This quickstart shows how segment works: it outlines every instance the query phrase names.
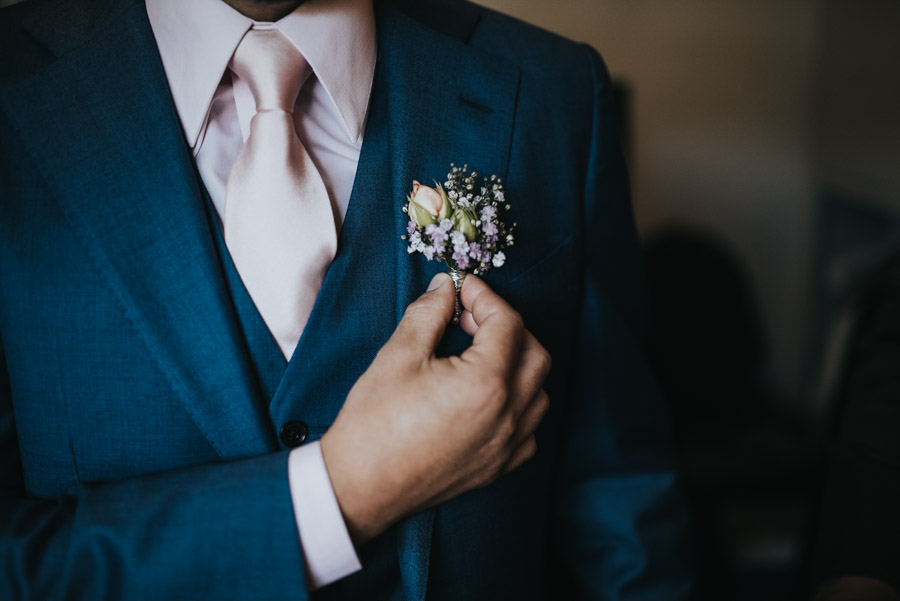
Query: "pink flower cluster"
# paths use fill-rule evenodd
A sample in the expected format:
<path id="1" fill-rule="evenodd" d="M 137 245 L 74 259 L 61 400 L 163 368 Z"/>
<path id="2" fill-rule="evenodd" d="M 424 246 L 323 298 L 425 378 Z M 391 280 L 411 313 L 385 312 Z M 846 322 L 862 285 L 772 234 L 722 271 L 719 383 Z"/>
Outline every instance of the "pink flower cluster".
<path id="1" fill-rule="evenodd" d="M 507 258 L 503 251 L 514 244 L 513 230 L 516 224 L 507 227 L 500 218 L 501 214 L 509 209 L 501 180 L 493 175 L 477 183 L 477 172 L 468 173 L 467 166 L 459 167 L 452 166 L 443 185 L 436 182 L 433 188 L 414 181 L 412 190 L 403 209 L 409 218 L 406 239 L 409 253 L 419 252 L 428 259 L 445 262 L 450 270 L 473 273 L 479 275 L 486 273 L 491 267 L 501 267 Z"/>

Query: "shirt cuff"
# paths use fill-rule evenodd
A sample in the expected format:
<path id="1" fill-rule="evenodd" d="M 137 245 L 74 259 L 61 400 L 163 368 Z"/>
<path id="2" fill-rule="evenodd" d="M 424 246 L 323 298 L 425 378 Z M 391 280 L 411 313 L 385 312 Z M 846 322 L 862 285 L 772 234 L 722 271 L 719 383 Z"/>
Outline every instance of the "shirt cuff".
<path id="1" fill-rule="evenodd" d="M 342 516 L 325 464 L 319 442 L 316 441 L 292 450 L 288 459 L 288 477 L 294 512 L 309 580 L 309 590 L 313 591 L 347 576 L 361 569 L 361 565 Z"/>

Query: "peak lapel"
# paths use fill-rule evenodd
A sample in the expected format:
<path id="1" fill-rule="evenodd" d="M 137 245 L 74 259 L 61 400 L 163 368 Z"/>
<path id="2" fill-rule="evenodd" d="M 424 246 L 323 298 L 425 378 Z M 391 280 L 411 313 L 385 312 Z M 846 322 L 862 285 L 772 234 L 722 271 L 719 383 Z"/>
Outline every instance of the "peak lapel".
<path id="1" fill-rule="evenodd" d="M 382 83 L 390 87 L 392 203 L 398 211 L 415 179 L 429 184 L 444 182 L 452 164 L 466 165 L 482 174 L 495 174 L 505 179 L 508 165 L 520 73 L 518 67 L 501 61 L 450 37 L 440 34 L 399 12 L 382 5 L 379 20 L 383 70 Z M 395 211 L 394 238 L 390 242 L 397 251 L 398 320 L 406 306 L 422 293 L 431 277 L 446 268 L 443 263 L 429 262 L 419 255 L 409 255 L 399 238 L 406 233 L 406 216 Z"/>
<path id="2" fill-rule="evenodd" d="M 33 22 L 31 33 L 59 55 L 56 60 L 38 72 L 0 91 L 0 101 L 14 114 L 22 136 L 42 168 L 61 209 L 99 271 L 104 274 L 146 342 L 151 359 L 157 363 L 199 427 L 222 457 L 233 458 L 273 449 L 274 439 L 252 382 L 248 359 L 217 259 L 195 173 L 168 90 L 142 1 L 127 0 L 107 5 L 100 27 L 84 25 L 91 38 L 79 40 L 55 30 L 64 19 Z M 79 2 L 68 8 L 78 12 Z"/>

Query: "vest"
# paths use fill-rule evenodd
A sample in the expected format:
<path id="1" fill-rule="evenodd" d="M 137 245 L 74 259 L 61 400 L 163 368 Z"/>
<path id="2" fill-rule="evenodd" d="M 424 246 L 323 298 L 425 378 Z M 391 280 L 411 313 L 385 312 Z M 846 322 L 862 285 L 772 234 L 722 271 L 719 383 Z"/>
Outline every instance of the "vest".
<path id="1" fill-rule="evenodd" d="M 214 235 L 219 260 L 249 354 L 261 397 L 268 400 L 273 398 L 287 367 L 287 363 L 244 286 L 227 249 L 215 209 L 205 189 L 203 189 L 208 219 Z M 352 575 L 315 592 L 312 597 L 317 600 L 358 599 L 376 599 L 390 601 L 403 601 L 403 593 L 398 560 L 396 529 L 391 527 L 386 532 L 361 546 L 357 550 L 363 569 Z M 309 442 L 321 435 L 310 432 Z"/>

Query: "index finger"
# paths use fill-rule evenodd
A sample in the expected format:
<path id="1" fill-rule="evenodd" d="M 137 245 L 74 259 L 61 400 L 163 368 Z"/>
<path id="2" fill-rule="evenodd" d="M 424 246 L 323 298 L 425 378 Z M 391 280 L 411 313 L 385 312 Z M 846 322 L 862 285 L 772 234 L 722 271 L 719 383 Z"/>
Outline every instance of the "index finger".
<path id="1" fill-rule="evenodd" d="M 471 314 L 478 327 L 474 334 L 472 345 L 461 355 L 461 359 L 479 364 L 486 364 L 489 368 L 502 371 L 507 378 L 511 374 L 520 354 L 524 332 L 524 324 L 520 315 L 501 297 L 479 278 L 473 275 L 467 275 L 461 291 L 461 303 Z"/>

